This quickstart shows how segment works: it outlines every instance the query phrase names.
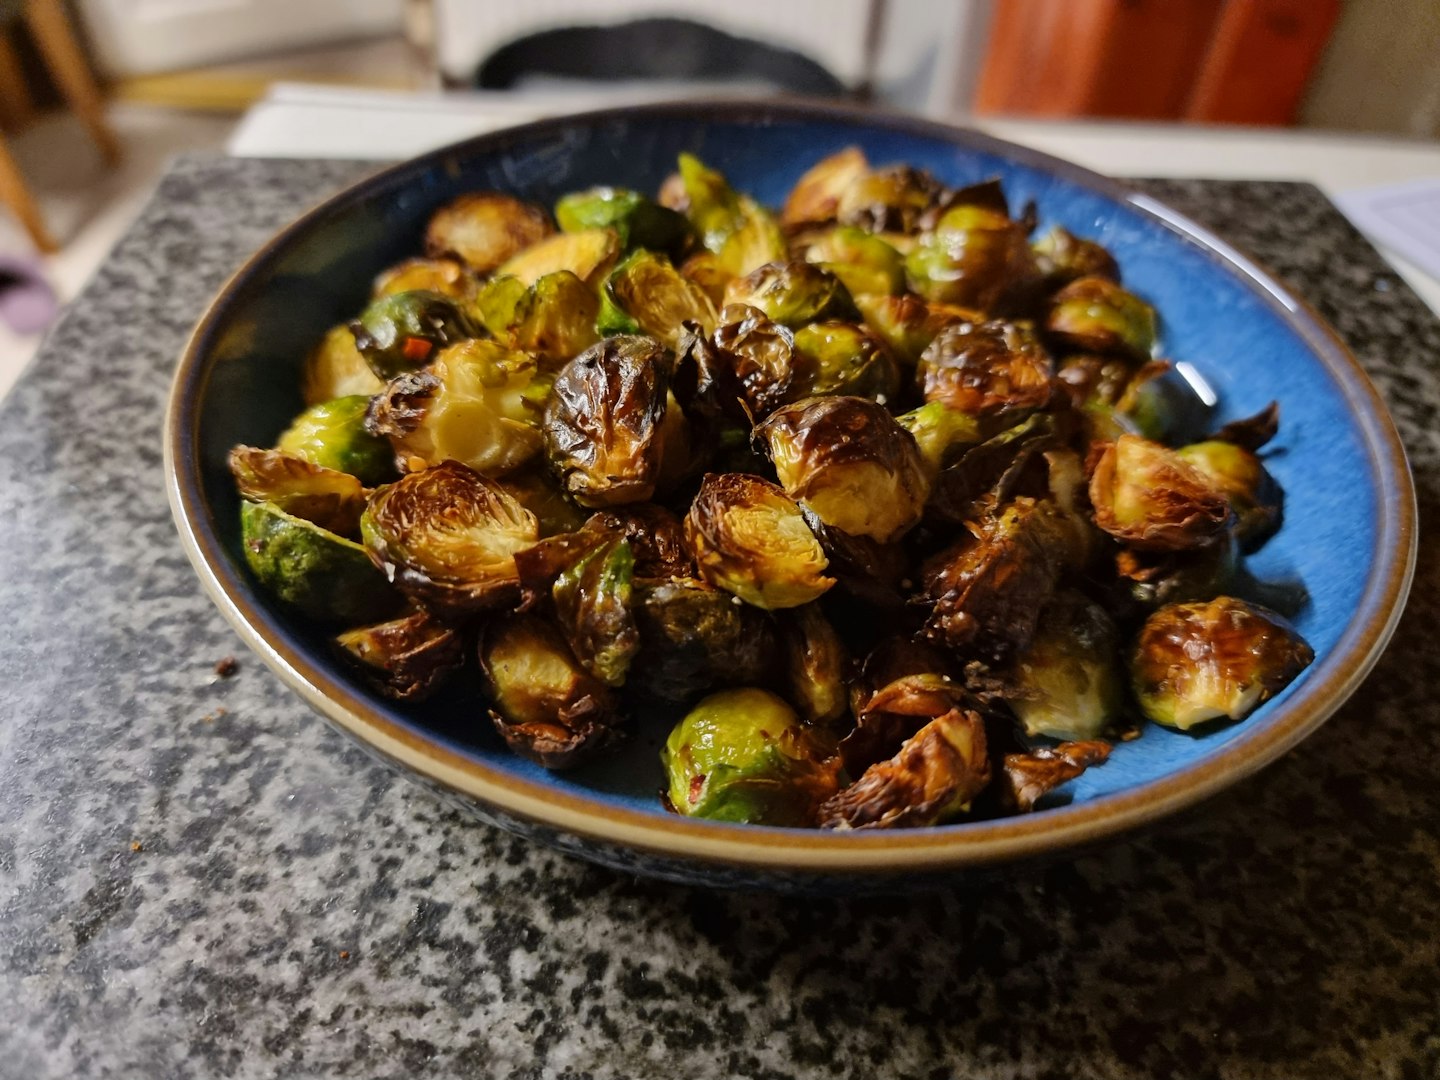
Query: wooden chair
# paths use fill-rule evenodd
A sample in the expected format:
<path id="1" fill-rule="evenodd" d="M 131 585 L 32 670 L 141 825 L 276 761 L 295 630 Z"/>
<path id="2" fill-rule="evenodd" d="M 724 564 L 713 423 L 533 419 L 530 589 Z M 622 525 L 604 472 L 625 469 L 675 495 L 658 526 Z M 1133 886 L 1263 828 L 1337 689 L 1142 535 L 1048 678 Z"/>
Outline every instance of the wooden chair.
<path id="1" fill-rule="evenodd" d="M 19 19 L 24 21 L 60 92 L 90 133 L 108 164 L 115 164 L 120 158 L 120 146 L 104 117 L 102 99 L 60 0 L 0 0 L 0 97 L 10 103 L 11 119 L 27 115 L 29 100 L 15 56 L 4 35 Z M 46 228 L 39 209 L 15 161 L 0 134 L 0 200 L 14 212 L 38 248 L 47 253 L 58 247 Z"/>

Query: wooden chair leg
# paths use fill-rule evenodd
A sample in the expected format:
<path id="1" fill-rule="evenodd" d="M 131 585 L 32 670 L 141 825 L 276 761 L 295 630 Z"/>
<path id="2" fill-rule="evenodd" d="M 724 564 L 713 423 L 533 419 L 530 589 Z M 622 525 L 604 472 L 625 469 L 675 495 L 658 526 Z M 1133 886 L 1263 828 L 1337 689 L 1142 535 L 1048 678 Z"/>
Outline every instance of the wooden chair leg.
<path id="1" fill-rule="evenodd" d="M 57 251 L 57 245 L 46 228 L 38 207 L 31 195 L 17 164 L 10 154 L 2 136 L 0 138 L 0 202 L 10 207 L 27 231 L 36 247 L 47 253 Z"/>
<path id="2" fill-rule="evenodd" d="M 120 158 L 120 144 L 104 119 L 102 98 L 75 37 L 62 5 L 55 0 L 26 0 L 25 16 L 32 36 L 63 95 L 87 128 L 108 162 L 114 165 Z"/>
<path id="3" fill-rule="evenodd" d="M 0 125 L 14 131 L 18 131 L 29 123 L 34 114 L 34 101 L 27 85 L 17 52 L 4 29 L 0 27 Z"/>

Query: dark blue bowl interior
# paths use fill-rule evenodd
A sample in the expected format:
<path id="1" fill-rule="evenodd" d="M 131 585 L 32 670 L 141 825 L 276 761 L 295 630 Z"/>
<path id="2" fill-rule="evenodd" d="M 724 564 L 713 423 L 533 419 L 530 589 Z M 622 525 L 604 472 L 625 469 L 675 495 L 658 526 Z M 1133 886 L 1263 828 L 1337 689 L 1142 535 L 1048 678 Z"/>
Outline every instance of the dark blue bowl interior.
<path id="1" fill-rule="evenodd" d="M 324 633 L 292 620 L 248 581 L 239 549 L 236 494 L 224 464 L 227 450 L 238 443 L 269 445 L 301 406 L 297 382 L 302 358 L 328 328 L 361 310 L 376 272 L 419 251 L 424 224 L 435 208 L 463 191 L 498 188 L 550 205 L 563 192 L 601 183 L 655 191 L 681 151 L 694 152 L 760 201 L 777 206 L 803 171 L 826 154 L 857 143 L 875 163 L 904 162 L 926 168 L 951 185 L 999 176 L 1014 206 L 1035 200 L 1043 229 L 1055 223 L 1102 242 L 1118 257 L 1128 286 L 1155 305 L 1162 318 L 1161 356 L 1190 362 L 1219 393 L 1218 421 L 1249 415 L 1278 399 L 1283 423 L 1267 463 L 1286 491 L 1286 524 L 1247 565 L 1263 581 L 1299 583 L 1309 598 L 1294 620 L 1316 651 L 1317 665 L 1246 722 L 1192 737 L 1149 725 L 1140 739 L 1120 745 L 1107 766 L 1084 773 L 1066 792 L 1076 802 L 1090 801 L 1172 775 L 1266 722 L 1333 651 L 1359 603 L 1377 543 L 1375 470 L 1340 379 L 1286 321 L 1276 303 L 1209 249 L 1163 221 L 1089 185 L 1084 174 L 1011 159 L 988 143 L 977 148 L 875 119 L 748 119 L 695 109 L 691 115 L 659 112 L 592 118 L 509 134 L 421 159 L 350 194 L 301 225 L 244 275 L 207 344 L 216 358 L 199 406 L 204 492 L 235 572 L 253 603 L 274 613 L 281 634 L 345 680 L 350 677 L 328 652 Z M 655 795 L 663 780 L 654 754 L 674 716 L 640 717 L 637 736 L 621 756 L 582 772 L 556 777 L 508 753 L 490 729 L 479 704 L 461 695 L 413 709 L 373 698 L 376 709 L 500 770 L 546 784 L 581 787 L 609 803 L 663 813 Z"/>

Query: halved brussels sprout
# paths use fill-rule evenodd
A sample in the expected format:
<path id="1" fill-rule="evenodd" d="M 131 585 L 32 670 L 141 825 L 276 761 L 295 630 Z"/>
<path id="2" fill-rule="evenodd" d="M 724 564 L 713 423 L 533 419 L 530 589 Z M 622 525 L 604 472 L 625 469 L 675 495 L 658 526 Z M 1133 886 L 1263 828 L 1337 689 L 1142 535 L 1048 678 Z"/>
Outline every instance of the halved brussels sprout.
<path id="1" fill-rule="evenodd" d="M 781 223 L 788 229 L 812 225 L 822 225 L 835 220 L 843 196 L 850 187 L 869 172 L 868 162 L 861 148 L 851 146 L 825 158 L 810 168 L 796 183 L 787 197 L 781 215 Z"/>
<path id="2" fill-rule="evenodd" d="M 443 349 L 429 371 L 400 376 L 370 406 L 369 429 L 387 436 L 406 472 L 417 472 L 445 461 L 455 461 L 494 478 L 521 468 L 538 455 L 545 444 L 539 428 L 540 407 L 536 400 L 548 384 L 539 376 L 534 358 L 487 339 L 471 339 Z"/>
<path id="3" fill-rule="evenodd" d="M 621 246 L 617 235 L 612 229 L 589 229 L 578 232 L 557 234 L 546 238 L 515 255 L 498 267 L 495 276 L 513 276 L 527 286 L 534 284 L 547 275 L 568 271 L 592 287 L 597 285 L 612 268 L 620 252 Z"/>
<path id="4" fill-rule="evenodd" d="M 332 328 L 306 358 L 302 374 L 302 398 L 307 406 L 354 395 L 372 395 L 381 389 L 385 383 L 373 371 L 356 346 L 354 336 L 347 323 Z"/>
<path id="5" fill-rule="evenodd" d="M 917 368 L 917 382 L 927 401 L 941 401 L 960 411 L 977 416 L 993 416 L 1042 408 L 1049 402 L 1052 391 L 1052 361 L 1028 324 L 995 320 L 979 324 L 965 322 L 953 324 L 942 329 L 921 356 Z"/>
<path id="6" fill-rule="evenodd" d="M 1069 347 L 1090 352 L 1115 353 L 1142 359 L 1150 355 L 1156 341 L 1156 315 L 1152 307 L 1108 278 L 1092 276 L 1079 278 L 1066 286 L 1052 297 L 1045 323 L 1046 332 Z"/>
<path id="7" fill-rule="evenodd" d="M 717 309 L 722 306 L 725 288 L 736 275 L 725 267 L 715 253 L 707 251 L 701 251 L 687 258 L 679 267 L 679 272 L 702 291 Z"/>
<path id="8" fill-rule="evenodd" d="M 241 506 L 241 539 L 247 565 L 263 586 L 303 614 L 318 621 L 353 624 L 384 618 L 399 606 L 398 599 L 360 545 L 267 503 L 243 502 Z"/>
<path id="9" fill-rule="evenodd" d="M 1077 777 L 1090 767 L 1105 763 L 1113 749 L 1110 743 L 1097 740 L 1064 742 L 1052 748 L 1040 748 L 1024 753 L 1005 754 L 1001 774 L 997 779 L 1001 805 L 1013 814 L 1031 812 L 1039 799 L 1064 783 Z"/>
<path id="10" fill-rule="evenodd" d="M 538 243 L 553 232 L 548 216 L 540 207 L 498 192 L 477 192 L 460 196 L 436 212 L 430 220 L 426 235 L 426 250 L 431 257 L 456 256 L 478 273 L 488 273 L 520 252 Z"/>
<path id="11" fill-rule="evenodd" d="M 1243 551 L 1254 550 L 1279 528 L 1283 511 L 1283 490 L 1252 451 L 1228 441 L 1213 439 L 1179 448 L 1176 455 L 1194 467 L 1226 498 L 1235 516 L 1234 534 Z"/>
<path id="12" fill-rule="evenodd" d="M 809 604 L 787 611 L 782 627 L 786 666 L 786 681 L 790 700 L 796 704 L 802 718 L 809 724 L 831 725 L 848 713 L 848 694 L 846 679 L 849 662 L 847 651 L 839 635 L 817 604 Z"/>
<path id="13" fill-rule="evenodd" d="M 914 438 L 878 403 L 859 397 L 810 397 L 774 411 L 755 431 L 766 442 L 784 493 L 808 506 L 824 523 L 852 535 L 870 537 L 882 543 L 892 543 L 921 520 L 930 490 L 930 481 Z"/>
<path id="14" fill-rule="evenodd" d="M 668 391 L 674 358 L 660 343 L 649 337 L 621 335 L 602 340 L 567 364 L 558 375 L 544 413 L 543 428 L 548 458 L 566 493 L 583 506 L 594 508 L 650 500 L 661 479 L 666 438 L 662 429 L 672 397 Z"/>
<path id="15" fill-rule="evenodd" d="M 1125 547 L 1116 553 L 1115 564 L 1119 582 L 1124 587 L 1129 600 L 1147 610 L 1166 604 L 1203 600 L 1231 590 L 1240 580 L 1241 570 L 1237 546 L 1231 535 L 1225 534 L 1212 544 L 1183 551 L 1138 551 Z"/>
<path id="16" fill-rule="evenodd" d="M 930 722 L 909 739 L 892 759 L 871 766 L 858 780 L 821 805 L 819 812 L 820 827 L 830 829 L 865 829 L 925 827 L 941 824 L 964 813 L 990 782 L 991 772 L 983 721 L 975 712 L 956 709 Z"/>
<path id="17" fill-rule="evenodd" d="M 943 193 L 941 186 L 931 175 L 921 170 L 902 165 L 893 165 L 865 172 L 855 178 L 840 194 L 836 208 L 836 218 L 841 224 L 859 227 L 871 232 L 887 232 L 910 233 L 919 229 L 922 217 L 935 206 Z"/>
<path id="18" fill-rule="evenodd" d="M 697 704 L 672 731 L 660 755 L 667 777 L 670 806 L 683 815 L 723 821 L 785 826 L 811 825 L 817 807 L 838 788 L 839 763 L 800 722 L 790 706 L 771 692 L 750 687 L 714 693 Z"/>
<path id="19" fill-rule="evenodd" d="M 818 265 L 840 279 L 852 295 L 867 294 L 897 295 L 905 291 L 905 259 L 889 244 L 870 233 L 852 226 L 839 226 L 829 231 L 810 244 L 805 251 L 805 260 Z"/>
<path id="20" fill-rule="evenodd" d="M 551 363 L 567 361 L 600 339 L 594 323 L 601 307 L 595 290 L 566 269 L 540 277 L 533 285 L 527 286 L 514 276 L 493 277 L 480 292 L 475 302 L 475 311 L 483 326 L 502 344 L 534 354 L 542 361 Z"/>
<path id="21" fill-rule="evenodd" d="M 741 197 L 741 205 L 745 218 L 740 228 L 730 235 L 716 255 L 716 264 L 719 269 L 733 278 L 748 275 L 766 265 L 786 258 L 788 247 L 779 225 L 770 212 L 747 198 Z"/>
<path id="22" fill-rule="evenodd" d="M 1016 656 L 1003 696 L 1029 736 L 1041 735 L 1059 739 L 1094 739 L 1113 727 L 1125 705 L 1124 680 L 1118 666 L 1119 633 L 1104 610 L 1076 592 L 1062 592 L 1045 606 L 1030 644 Z"/>
<path id="23" fill-rule="evenodd" d="M 335 642 L 383 695 L 400 700 L 418 701 L 429 697 L 464 661 L 464 643 L 461 635 L 423 611 L 416 611 L 397 619 L 348 631 L 339 635 Z"/>
<path id="24" fill-rule="evenodd" d="M 849 292 L 839 278 L 825 270 L 802 260 L 768 262 L 742 277 L 737 277 L 725 287 L 725 305 L 744 304 L 758 309 L 773 321 L 794 329 L 823 319 L 857 318 L 859 313 Z"/>
<path id="25" fill-rule="evenodd" d="M 1099 242 L 1075 236 L 1062 227 L 1056 226 L 1032 245 L 1040 272 L 1050 287 L 1057 288 L 1082 277 L 1099 277 L 1116 282 L 1120 282 L 1120 269 L 1113 256 Z"/>
<path id="26" fill-rule="evenodd" d="M 685 534 L 702 578 L 759 608 L 770 610 L 797 607 L 816 599 L 835 583 L 823 574 L 828 562 L 820 545 L 797 506 L 779 487 L 749 474 L 706 474 L 685 519 Z"/>
<path id="27" fill-rule="evenodd" d="M 550 769 L 564 769 L 580 764 L 617 740 L 620 720 L 611 691 L 583 669 L 575 659 L 558 628 L 535 615 L 512 615 L 488 624 L 482 634 L 479 649 L 480 665 L 494 704 L 491 720 L 512 750 Z"/>
<path id="28" fill-rule="evenodd" d="M 584 523 L 588 514 L 565 497 L 557 482 L 542 465 L 538 464 L 502 479 L 498 482 L 503 489 L 536 517 L 542 538 L 578 530 Z"/>
<path id="29" fill-rule="evenodd" d="M 1163 445 L 1132 435 L 1123 435 L 1102 451 L 1092 471 L 1089 489 L 1096 524 L 1107 533 L 1140 550 L 1180 551 L 1217 543 L 1230 524 L 1230 507 L 1223 494 L 1194 466 Z"/>
<path id="30" fill-rule="evenodd" d="M 1037 456 L 1055 449 L 1060 442 L 1056 415 L 1048 412 L 1037 412 L 1011 427 L 965 450 L 935 478 L 927 512 L 934 519 L 962 526 L 987 515 L 993 507 L 1003 504 L 1020 491 L 1022 483 L 1034 475 Z M 1047 489 L 1050 478 L 1047 461 Z M 1083 469 L 1077 479 L 1083 483 Z M 1063 509 L 1057 501 L 1056 510 Z M 1025 494 L 1037 494 L 1033 489 Z"/>
<path id="31" fill-rule="evenodd" d="M 940 472 L 955 461 L 964 450 L 982 441 L 981 429 L 977 418 L 953 408 L 941 401 L 933 401 L 895 418 L 897 423 L 909 433 L 915 441 L 929 478 L 932 483 Z"/>
<path id="32" fill-rule="evenodd" d="M 623 249 L 645 248 L 671 255 L 680 255 L 692 237 L 689 223 L 682 214 L 656 203 L 638 192 L 625 188 L 597 187 L 570 193 L 557 200 L 554 217 L 562 230 L 571 233 L 592 229 L 609 228 L 616 231 Z"/>
<path id="33" fill-rule="evenodd" d="M 596 327 L 600 333 L 643 333 L 658 339 L 671 348 L 675 348 L 685 320 L 697 323 L 707 334 L 714 329 L 716 318 L 714 306 L 701 288 L 675 270 L 666 257 L 641 248 L 625 258 L 606 279 Z"/>
<path id="34" fill-rule="evenodd" d="M 460 262 L 449 258 L 429 259 L 412 257 L 382 272 L 375 280 L 372 294 L 375 298 L 417 290 L 437 293 L 460 303 L 468 302 L 475 292 L 475 280 Z"/>
<path id="35" fill-rule="evenodd" d="M 638 602 L 635 611 L 642 646 L 628 680 L 629 687 L 668 701 L 684 701 L 717 685 L 751 684 L 767 682 L 779 650 L 771 617 L 749 605 L 737 603 L 732 595 L 695 579 L 678 577 L 641 583 L 636 588 Z"/>
<path id="36" fill-rule="evenodd" d="M 1132 685 L 1143 712 L 1151 721 L 1184 731 L 1207 721 L 1220 719 L 1239 720 L 1285 688 L 1313 659 L 1313 651 L 1285 620 L 1271 610 L 1223 595 L 1208 602 L 1168 605 L 1146 619 L 1131 656 Z"/>
<path id="37" fill-rule="evenodd" d="M 880 338 L 858 324 L 832 320 L 807 325 L 794 332 L 797 377 L 791 394 L 796 397 L 819 395 L 847 395 L 869 398 L 883 405 L 897 398 L 900 388 L 900 373 L 894 359 Z"/>
<path id="38" fill-rule="evenodd" d="M 433 292 L 416 290 L 386 295 L 373 301 L 350 326 L 357 349 L 377 376 L 387 380 L 405 372 L 417 370 L 431 362 L 439 348 L 477 335 L 467 318 L 449 298 Z"/>
<path id="39" fill-rule="evenodd" d="M 925 299 L 993 312 L 1011 308 L 1039 281 L 1035 258 L 1028 244 L 1026 224 L 1011 220 L 1003 209 L 964 204 L 952 207 L 942 215 L 933 232 L 925 235 L 905 259 L 909 287 Z"/>
<path id="40" fill-rule="evenodd" d="M 695 356 L 695 361 L 711 368 L 718 364 L 731 377 L 753 416 L 763 417 L 793 396 L 793 388 L 797 378 L 794 334 L 790 329 L 769 319 L 760 309 L 734 303 L 723 308 L 713 335 L 714 346 L 719 352 L 718 358 L 708 358 L 708 354 Z M 718 381 L 718 372 L 705 371 L 701 380 L 711 383 Z M 717 393 L 724 394 L 725 388 L 717 387 Z"/>
<path id="41" fill-rule="evenodd" d="M 447 461 L 421 472 L 409 474 L 374 493 L 361 520 L 361 533 L 372 560 L 394 584 L 422 606 L 444 617 L 461 618 L 510 603 L 520 595 L 514 556 L 539 540 L 539 526 L 534 516 L 494 482 L 458 462 Z"/>
<path id="42" fill-rule="evenodd" d="M 228 455 L 228 464 L 241 496 L 252 502 L 269 503 L 288 514 L 308 521 L 327 531 L 349 538 L 358 536 L 359 519 L 368 494 L 358 478 L 348 473 L 322 467 L 296 456 L 279 451 L 237 445 Z"/>
<path id="43" fill-rule="evenodd" d="M 553 597 L 557 616 L 573 653 L 585 669 L 608 686 L 623 686 L 632 660 L 639 647 L 639 634 L 632 612 L 634 556 L 629 540 L 616 536 L 585 555 L 559 575 L 553 587 Z"/>
<path id="44" fill-rule="evenodd" d="M 388 442 L 366 430 L 365 419 L 370 399 L 362 395 L 352 395 L 311 406 L 294 419 L 277 441 L 278 450 L 321 467 L 351 474 L 366 484 L 380 483 L 394 474 L 392 453 Z"/>
<path id="45" fill-rule="evenodd" d="M 873 294 L 857 294 L 854 298 L 864 317 L 865 324 L 885 342 L 900 363 L 909 366 L 914 366 L 942 329 L 957 323 L 983 323 L 986 317 L 978 311 L 939 303 L 929 303 L 912 294 L 896 296 L 880 296 Z"/>

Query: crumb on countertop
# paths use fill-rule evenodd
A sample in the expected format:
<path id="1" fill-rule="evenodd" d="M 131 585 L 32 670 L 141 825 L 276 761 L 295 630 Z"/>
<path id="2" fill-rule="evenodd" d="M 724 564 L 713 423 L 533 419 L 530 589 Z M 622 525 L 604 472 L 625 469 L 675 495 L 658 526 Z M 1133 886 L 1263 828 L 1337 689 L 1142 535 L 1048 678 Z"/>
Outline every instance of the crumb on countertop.
<path id="1" fill-rule="evenodd" d="M 143 851 L 143 845 L 139 840 L 131 842 L 130 848 L 132 852 L 139 852 Z"/>
<path id="2" fill-rule="evenodd" d="M 216 675 L 223 679 L 233 677 L 238 671 L 240 666 L 234 655 L 228 655 L 217 661 L 213 668 Z"/>
<path id="3" fill-rule="evenodd" d="M 201 718 L 204 723 L 213 723 L 228 714 L 228 710 L 223 706 L 219 706 L 214 710 Z"/>

